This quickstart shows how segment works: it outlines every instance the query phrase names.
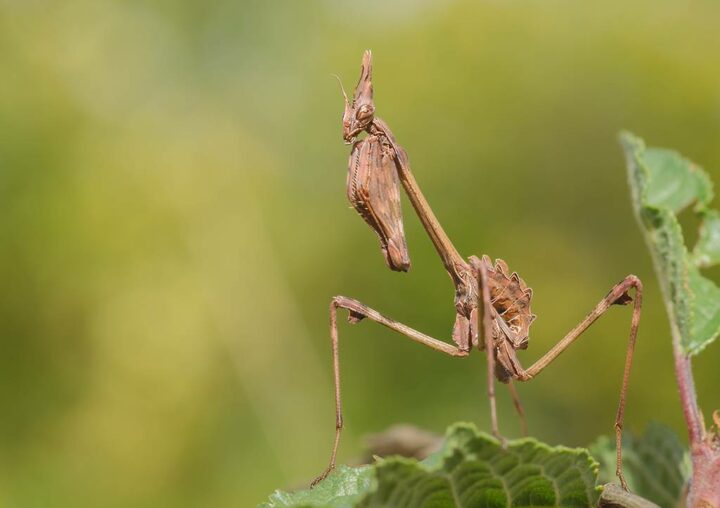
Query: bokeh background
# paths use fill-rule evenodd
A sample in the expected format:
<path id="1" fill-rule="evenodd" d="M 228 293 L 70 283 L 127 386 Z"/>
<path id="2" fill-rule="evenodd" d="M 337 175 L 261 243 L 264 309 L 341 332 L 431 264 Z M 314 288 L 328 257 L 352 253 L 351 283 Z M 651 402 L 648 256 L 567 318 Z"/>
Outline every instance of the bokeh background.
<path id="1" fill-rule="evenodd" d="M 406 201 L 405 217 L 413 268 L 408 275 L 387 271 L 374 236 L 344 198 L 348 147 L 341 142 L 342 99 L 333 72 L 353 88 L 364 48 L 374 50 L 376 105 L 410 155 L 417 179 L 460 252 L 504 257 L 535 289 L 531 347 L 521 355 L 527 365 L 549 348 L 628 272 L 646 281 L 646 302 L 628 403 L 627 428 L 639 431 L 653 418 L 684 432 L 673 377 L 667 321 L 649 259 L 632 216 L 617 131 L 628 127 L 655 145 L 676 147 L 720 178 L 720 30 L 720 5 L 712 0 L 575 2 L 568 0 L 534 1 L 211 1 L 0 0 L 0 339 L 0 504 L 9 507 L 253 507 L 275 488 L 302 485 L 325 467 L 334 426 L 327 307 L 332 294 L 351 295 L 425 332 L 446 338 L 453 323 L 452 287 L 430 243 Z M 489 428 L 482 353 L 464 360 L 448 359 L 368 322 L 354 327 L 340 326 L 346 424 L 339 460 L 347 462 L 361 453 L 363 435 L 403 421 L 438 431 L 461 419 Z M 629 309 L 616 309 L 538 378 L 520 388 L 532 434 L 551 443 L 581 446 L 612 430 L 630 315 Z M 720 345 L 714 343 L 695 363 L 698 389 L 705 410 L 718 407 Z M 500 391 L 500 420 L 505 434 L 516 437 L 518 427 L 505 390 Z"/>

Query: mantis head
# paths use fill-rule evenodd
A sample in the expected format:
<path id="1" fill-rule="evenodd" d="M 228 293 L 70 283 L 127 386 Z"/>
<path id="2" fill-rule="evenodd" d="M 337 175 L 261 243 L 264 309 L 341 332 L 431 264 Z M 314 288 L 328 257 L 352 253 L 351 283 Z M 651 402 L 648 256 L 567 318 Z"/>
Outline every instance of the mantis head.
<path id="1" fill-rule="evenodd" d="M 364 52 L 361 70 L 361 76 L 354 92 L 352 102 L 348 98 L 343 88 L 343 94 L 345 101 L 345 107 L 343 117 L 343 139 L 348 143 L 352 143 L 357 135 L 368 128 L 373 123 L 375 107 L 373 101 L 372 74 L 372 57 L 370 49 Z"/>

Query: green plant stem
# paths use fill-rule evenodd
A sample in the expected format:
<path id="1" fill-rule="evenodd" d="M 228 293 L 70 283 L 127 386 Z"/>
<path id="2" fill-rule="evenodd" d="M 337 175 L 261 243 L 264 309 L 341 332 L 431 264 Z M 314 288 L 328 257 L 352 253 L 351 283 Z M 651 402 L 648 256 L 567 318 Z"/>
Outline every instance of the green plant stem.
<path id="1" fill-rule="evenodd" d="M 641 497 L 626 491 L 618 485 L 610 483 L 604 486 L 598 505 L 599 508 L 660 508 L 656 504 Z"/>
<path id="2" fill-rule="evenodd" d="M 664 282 L 654 250 L 650 248 L 651 255 L 662 290 L 665 294 L 665 300 L 671 328 L 675 372 L 683 413 L 688 431 L 688 435 L 692 462 L 692 473 L 686 506 L 690 508 L 720 508 L 720 452 L 712 438 L 706 435 L 704 420 L 698 407 L 691 358 L 683 352 L 681 345 L 681 335 L 677 324 L 675 320 L 668 288 Z M 646 241 L 651 242 L 646 234 Z"/>
<path id="3" fill-rule="evenodd" d="M 675 369 L 681 403 L 688 431 L 688 435 L 691 448 L 703 441 L 704 426 L 702 417 L 698 408 L 692 369 L 691 359 L 682 352 L 679 342 L 673 339 L 673 351 L 675 362 Z"/>

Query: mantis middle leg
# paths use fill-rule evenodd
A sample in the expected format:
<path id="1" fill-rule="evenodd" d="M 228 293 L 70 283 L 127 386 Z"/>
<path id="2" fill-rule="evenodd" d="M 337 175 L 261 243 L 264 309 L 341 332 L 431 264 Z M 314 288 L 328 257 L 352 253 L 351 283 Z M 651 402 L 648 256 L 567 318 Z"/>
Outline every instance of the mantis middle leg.
<path id="1" fill-rule="evenodd" d="M 465 350 L 431 337 L 383 315 L 377 311 L 366 306 L 357 300 L 342 296 L 336 296 L 330 302 L 330 333 L 332 344 L 333 367 L 335 394 L 335 435 L 329 464 L 322 474 L 313 480 L 312 487 L 324 479 L 334 469 L 340 437 L 343 427 L 343 422 L 340 385 L 339 342 L 337 327 L 337 308 L 349 310 L 349 318 L 350 323 L 356 323 L 365 318 L 369 319 L 398 332 L 408 337 L 412 340 L 425 345 L 433 349 L 455 357 L 463 357 L 469 355 L 469 349 Z"/>

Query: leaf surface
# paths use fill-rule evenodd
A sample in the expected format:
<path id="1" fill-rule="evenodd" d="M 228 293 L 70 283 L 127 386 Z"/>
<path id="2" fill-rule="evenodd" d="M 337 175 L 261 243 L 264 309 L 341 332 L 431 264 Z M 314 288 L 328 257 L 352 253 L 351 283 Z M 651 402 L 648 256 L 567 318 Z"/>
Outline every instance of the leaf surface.
<path id="1" fill-rule="evenodd" d="M 720 262 L 720 213 L 707 207 L 713 198 L 712 182 L 701 168 L 674 151 L 656 148 L 647 148 L 641 139 L 629 133 L 622 133 L 621 140 L 626 156 L 633 206 L 651 253 L 660 282 L 674 335 L 678 340 L 684 353 L 691 355 L 697 354 L 716 338 L 720 332 L 720 288 L 712 281 L 701 274 L 700 269 Z M 692 205 L 701 222 L 698 241 L 691 253 L 687 247 L 677 215 Z"/>
<path id="2" fill-rule="evenodd" d="M 318 507 L 337 508 L 352 508 L 370 490 L 374 475 L 371 466 L 352 467 L 341 465 L 323 481 L 318 484 L 314 489 L 306 489 L 293 492 L 277 491 L 270 495 L 268 502 L 262 504 L 257 508 L 279 508 L 283 507 L 304 508 Z"/>
<path id="3" fill-rule="evenodd" d="M 586 450 L 549 446 L 530 438 L 510 441 L 506 449 L 493 437 L 478 431 L 474 425 L 462 423 L 450 427 L 442 449 L 421 462 L 411 459 L 397 457 L 378 460 L 374 465 L 361 468 L 340 468 L 314 489 L 289 494 L 277 491 L 262 508 L 299 507 L 425 508 L 514 507 L 584 507 L 595 506 L 599 490 L 595 487 L 598 465 Z"/>

